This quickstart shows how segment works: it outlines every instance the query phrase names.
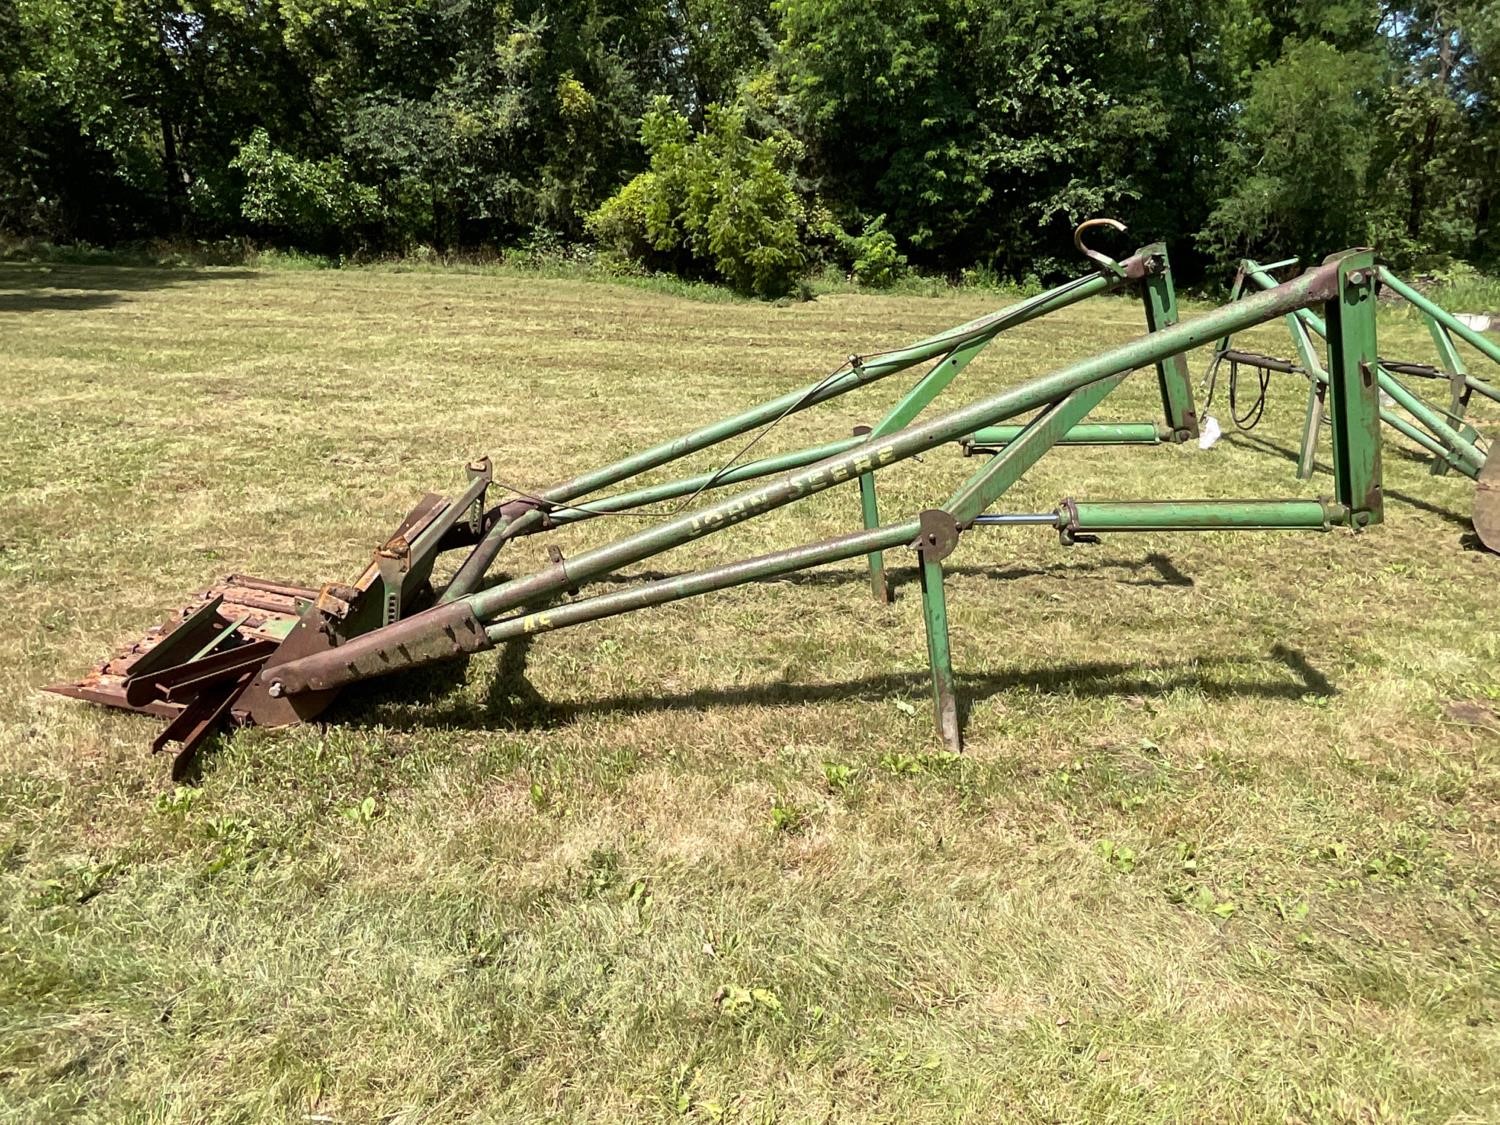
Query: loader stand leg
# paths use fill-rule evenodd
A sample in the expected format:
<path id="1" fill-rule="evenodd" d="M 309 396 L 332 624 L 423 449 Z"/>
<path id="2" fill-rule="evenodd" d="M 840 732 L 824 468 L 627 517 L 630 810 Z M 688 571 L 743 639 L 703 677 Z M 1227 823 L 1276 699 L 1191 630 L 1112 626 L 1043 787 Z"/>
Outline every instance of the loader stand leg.
<path id="1" fill-rule="evenodd" d="M 1296 475 L 1299 480 L 1310 480 L 1315 470 L 1316 452 L 1323 415 L 1326 385 L 1313 379 L 1310 383 L 1304 428 Z"/>
<path id="2" fill-rule="evenodd" d="M 1478 431 L 1464 421 L 1471 394 L 1471 389 L 1462 375 L 1450 375 L 1450 397 L 1448 413 L 1449 419 L 1462 436 L 1472 442 L 1479 437 Z M 1445 458 L 1434 458 L 1430 471 L 1432 475 L 1446 475 L 1450 469 L 1450 464 Z"/>
<path id="3" fill-rule="evenodd" d="M 963 748 L 949 642 L 949 633 L 941 561 L 930 561 L 926 553 L 919 550 L 920 578 L 928 653 L 933 685 L 934 710 L 938 731 L 949 750 L 959 752 Z"/>
<path id="4" fill-rule="evenodd" d="M 1157 367 L 1159 388 L 1167 426 L 1173 442 L 1183 442 L 1197 437 L 1199 432 L 1195 406 L 1185 352 L 1158 360 Z M 1148 271 L 1141 288 L 1149 331 L 1155 332 L 1178 324 L 1178 308 L 1170 268 L 1164 246 L 1153 245 L 1148 263 Z"/>
<path id="5" fill-rule="evenodd" d="M 858 478 L 864 527 L 867 531 L 880 527 L 874 473 L 859 474 Z M 891 600 L 884 568 L 882 551 L 874 551 L 867 556 L 871 579 L 872 594 L 877 603 L 886 604 Z M 867 426 L 857 426 L 854 430 L 854 436 L 868 435 L 872 430 Z"/>

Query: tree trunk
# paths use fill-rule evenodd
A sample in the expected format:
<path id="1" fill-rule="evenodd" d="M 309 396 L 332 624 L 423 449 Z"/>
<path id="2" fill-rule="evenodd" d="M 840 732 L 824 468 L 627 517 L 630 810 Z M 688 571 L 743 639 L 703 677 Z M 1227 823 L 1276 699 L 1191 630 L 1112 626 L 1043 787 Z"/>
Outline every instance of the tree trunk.
<path id="1" fill-rule="evenodd" d="M 174 131 L 166 110 L 159 111 L 159 117 L 163 147 L 163 173 L 165 181 L 165 198 L 168 232 L 172 234 L 180 233 L 183 214 L 183 180 Z"/>

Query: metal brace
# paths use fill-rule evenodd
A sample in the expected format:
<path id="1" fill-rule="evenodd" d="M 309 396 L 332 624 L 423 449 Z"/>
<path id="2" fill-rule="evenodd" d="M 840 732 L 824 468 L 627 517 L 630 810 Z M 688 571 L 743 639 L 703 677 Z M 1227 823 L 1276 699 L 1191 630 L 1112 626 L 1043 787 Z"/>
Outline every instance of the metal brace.
<path id="1" fill-rule="evenodd" d="M 487 455 L 468 463 L 466 469 L 468 478 L 471 483 L 482 478 L 485 483 L 485 489 L 480 491 L 470 507 L 467 522 L 472 533 L 477 537 L 483 534 L 484 524 L 485 499 L 488 486 L 493 479 L 491 459 Z"/>
<path id="2" fill-rule="evenodd" d="M 919 514 L 919 533 L 910 546 L 921 554 L 925 561 L 938 562 L 949 556 L 958 544 L 960 529 L 954 517 L 943 509 L 926 509 Z"/>
<path id="3" fill-rule="evenodd" d="M 375 554 L 375 560 L 383 590 L 382 625 L 391 625 L 401 616 L 402 580 L 409 567 L 410 545 L 403 537 L 397 537 L 378 549 Z"/>
<path id="4" fill-rule="evenodd" d="M 1059 528 L 1059 539 L 1062 546 L 1070 547 L 1079 544 L 1097 544 L 1101 541 L 1099 536 L 1080 532 L 1077 505 L 1073 498 L 1065 498 L 1059 502 L 1059 512 L 1067 516 Z"/>

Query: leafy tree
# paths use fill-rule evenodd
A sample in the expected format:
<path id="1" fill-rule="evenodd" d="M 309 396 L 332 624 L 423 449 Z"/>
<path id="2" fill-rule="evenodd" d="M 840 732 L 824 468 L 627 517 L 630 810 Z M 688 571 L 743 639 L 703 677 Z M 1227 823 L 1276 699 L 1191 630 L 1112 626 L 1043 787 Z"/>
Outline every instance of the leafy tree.
<path id="1" fill-rule="evenodd" d="M 594 227 L 636 259 L 765 291 L 783 286 L 817 252 L 839 256 L 870 284 L 899 270 L 903 254 L 927 269 L 989 268 L 1012 276 L 1076 273 L 1070 227 L 1090 215 L 1116 214 L 1143 236 L 1173 241 L 1180 278 L 1243 250 L 1314 255 L 1367 239 L 1401 260 L 1500 262 L 1500 5 L 1493 0 L 838 0 L 214 0 L 0 0 L 0 228 L 104 243 L 158 236 L 252 235 L 332 251 L 495 246 L 584 239 L 587 218 L 614 197 Z M 686 124 L 680 167 L 655 170 L 675 141 L 646 142 L 665 114 Z M 675 200 L 681 174 L 711 184 L 721 163 L 746 184 Z M 673 239 L 656 213 L 666 199 L 673 209 Z M 654 97 L 670 99 L 649 123 Z"/>
<path id="2" fill-rule="evenodd" d="M 810 253 L 804 240 L 807 212 L 790 175 L 799 147 L 786 136 L 755 140 L 747 134 L 743 113 L 725 107 L 708 106 L 704 132 L 694 135 L 686 117 L 672 110 L 667 99 L 659 99 L 642 120 L 642 140 L 650 156 L 650 169 L 636 177 L 589 218 L 589 226 L 603 246 L 649 265 L 655 257 L 722 279 L 741 292 L 773 297 L 786 293 L 805 269 Z"/>
<path id="3" fill-rule="evenodd" d="M 851 263 L 851 274 L 860 284 L 874 288 L 885 288 L 897 281 L 907 270 L 907 257 L 900 252 L 896 237 L 884 227 L 885 216 L 881 215 L 870 221 L 859 236 L 844 235 L 841 240 L 841 247 Z"/>
<path id="4" fill-rule="evenodd" d="M 1245 253 L 1295 254 L 1318 260 L 1332 250 L 1371 242 L 1372 233 L 1367 200 L 1375 143 L 1375 115 L 1369 103 L 1379 75 L 1370 56 L 1343 53 L 1327 43 L 1314 40 L 1292 45 L 1277 62 L 1258 71 L 1234 132 L 1224 147 L 1223 196 L 1206 224 L 1204 241 L 1227 256 Z"/>
<path id="5" fill-rule="evenodd" d="M 231 165 L 246 175 L 247 183 L 242 206 L 244 217 L 289 236 L 300 244 L 336 251 L 348 230 L 369 223 L 377 214 L 376 191 L 351 179 L 346 162 L 334 156 L 317 161 L 302 160 L 273 148 L 265 130 L 257 128 Z"/>

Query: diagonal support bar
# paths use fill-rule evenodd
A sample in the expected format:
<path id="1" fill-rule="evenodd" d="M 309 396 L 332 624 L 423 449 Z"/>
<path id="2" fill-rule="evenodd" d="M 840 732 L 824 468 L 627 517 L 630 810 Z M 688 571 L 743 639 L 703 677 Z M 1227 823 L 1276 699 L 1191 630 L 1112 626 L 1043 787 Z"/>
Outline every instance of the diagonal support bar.
<path id="1" fill-rule="evenodd" d="M 538 495 L 547 504 L 567 503 L 714 445 L 922 363 L 951 353 L 974 341 L 987 340 L 1005 330 L 1120 284 L 1115 278 L 1093 273 L 918 343 L 865 360 L 855 356 L 845 370 L 750 409 L 541 491 Z M 475 592 L 506 539 L 544 524 L 545 512 L 530 511 L 513 520 L 497 519 L 452 578 L 439 601 L 452 602 Z"/>
<path id="2" fill-rule="evenodd" d="M 966 482 L 944 506 L 960 526 L 967 526 L 1011 487 L 1050 449 L 1121 383 L 1127 373 L 1121 373 L 1072 392 L 1062 400 L 1050 406 L 1025 426 L 1017 437 Z"/>

